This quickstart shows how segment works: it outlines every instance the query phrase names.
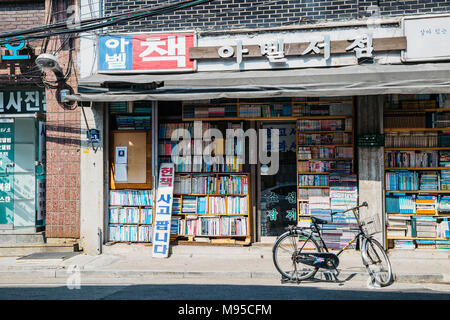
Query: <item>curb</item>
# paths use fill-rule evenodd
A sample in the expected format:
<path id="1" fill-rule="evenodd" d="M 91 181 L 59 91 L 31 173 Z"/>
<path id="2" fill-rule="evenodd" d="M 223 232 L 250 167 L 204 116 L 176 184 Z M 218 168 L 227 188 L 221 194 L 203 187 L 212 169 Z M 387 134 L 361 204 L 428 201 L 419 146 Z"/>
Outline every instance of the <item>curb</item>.
<path id="1" fill-rule="evenodd" d="M 90 270 L 80 269 L 80 276 L 88 278 L 101 278 L 105 279 L 118 278 L 157 278 L 178 279 L 201 278 L 254 279 L 276 279 L 281 281 L 280 273 L 273 271 L 176 271 L 154 270 Z M 64 268 L 60 269 L 28 270 L 0 270 L 0 281 L 6 279 L 11 280 L 14 278 L 36 278 L 34 277 L 65 279 L 74 273 Z M 440 273 L 430 274 L 409 274 L 402 273 L 393 275 L 396 282 L 407 283 L 443 283 L 448 284 L 445 275 Z M 342 281 L 366 281 L 369 275 L 365 272 L 348 272 L 342 271 L 337 278 Z M 318 271 L 315 278 L 320 281 L 330 279 L 329 272 Z"/>

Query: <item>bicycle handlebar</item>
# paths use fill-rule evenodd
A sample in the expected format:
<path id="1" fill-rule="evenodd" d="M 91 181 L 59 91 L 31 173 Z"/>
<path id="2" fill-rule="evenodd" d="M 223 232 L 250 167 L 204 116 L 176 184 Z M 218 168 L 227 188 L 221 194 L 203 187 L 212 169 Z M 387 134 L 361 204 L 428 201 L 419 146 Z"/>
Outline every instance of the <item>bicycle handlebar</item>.
<path id="1" fill-rule="evenodd" d="M 366 201 L 361 204 L 361 205 L 354 207 L 342 212 L 337 212 L 331 213 L 332 216 L 338 213 L 343 213 L 355 210 L 356 209 L 358 209 L 362 207 L 368 207 L 368 203 Z"/>

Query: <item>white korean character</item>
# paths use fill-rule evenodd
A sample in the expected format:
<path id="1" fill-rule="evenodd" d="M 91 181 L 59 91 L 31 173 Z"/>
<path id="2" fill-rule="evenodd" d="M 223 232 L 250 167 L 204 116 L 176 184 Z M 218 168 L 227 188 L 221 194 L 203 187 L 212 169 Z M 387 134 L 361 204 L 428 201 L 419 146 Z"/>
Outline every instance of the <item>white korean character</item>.
<path id="1" fill-rule="evenodd" d="M 276 41 L 273 41 L 260 45 L 261 50 L 261 54 L 267 56 L 270 62 L 275 63 L 284 63 L 288 62 L 284 55 L 284 41 L 279 39 L 275 42 Z"/>
<path id="2" fill-rule="evenodd" d="M 229 58 L 235 55 L 234 47 L 230 46 L 223 46 L 218 49 L 218 53 L 220 57 L 225 58 Z M 242 40 L 241 42 L 240 40 L 236 42 L 236 62 L 241 65 L 243 54 L 249 52 L 248 49 L 244 49 L 242 45 Z"/>
<path id="3" fill-rule="evenodd" d="M 186 67 L 186 36 L 167 36 L 167 42 L 161 38 L 151 37 L 146 39 L 146 41 L 141 42 L 141 47 L 148 47 L 143 51 L 139 55 L 143 62 L 160 61 L 177 61 L 177 67 Z M 155 52 L 158 56 L 148 56 Z M 167 50 L 160 47 L 167 45 Z"/>
<path id="4" fill-rule="evenodd" d="M 303 55 L 309 54 L 309 53 L 313 52 L 316 54 L 320 54 L 320 49 L 323 48 L 324 50 L 324 59 L 327 60 L 330 58 L 330 35 L 325 35 L 324 38 L 323 42 L 319 43 L 319 41 L 315 40 L 310 41 L 310 45 L 306 48 L 302 54 Z"/>
<path id="5" fill-rule="evenodd" d="M 26 104 L 26 111 L 34 111 L 38 112 L 39 110 L 39 92 L 37 91 L 25 91 L 25 95 L 26 97 L 24 101 Z"/>
<path id="6" fill-rule="evenodd" d="M 353 50 L 356 52 L 356 56 L 358 59 L 361 58 L 371 58 L 373 55 L 373 48 L 372 41 L 373 37 L 372 34 L 363 34 L 362 36 L 355 38 L 357 39 L 352 39 L 353 43 L 345 49 L 347 50 L 345 51 Z"/>
<path id="7" fill-rule="evenodd" d="M 126 53 L 118 53 L 120 54 L 115 54 L 111 56 L 107 54 L 106 55 L 105 60 L 108 65 L 108 68 L 111 69 L 122 69 L 126 67 Z"/>
<path id="8" fill-rule="evenodd" d="M 11 191 L 11 184 L 9 183 L 5 183 L 4 186 L 4 191 L 6 192 Z"/>
<path id="9" fill-rule="evenodd" d="M 16 112 L 21 112 L 21 105 L 22 101 L 21 92 L 19 91 L 16 92 L 16 98 L 18 99 L 15 99 L 14 94 L 14 92 L 10 92 L 10 98 L 8 104 L 6 105 L 6 109 L 9 110 L 12 108 L 16 109 L 18 111 Z"/>
<path id="10" fill-rule="evenodd" d="M 10 203 L 11 201 L 11 200 L 10 196 L 6 196 L 5 199 L 5 203 Z"/>

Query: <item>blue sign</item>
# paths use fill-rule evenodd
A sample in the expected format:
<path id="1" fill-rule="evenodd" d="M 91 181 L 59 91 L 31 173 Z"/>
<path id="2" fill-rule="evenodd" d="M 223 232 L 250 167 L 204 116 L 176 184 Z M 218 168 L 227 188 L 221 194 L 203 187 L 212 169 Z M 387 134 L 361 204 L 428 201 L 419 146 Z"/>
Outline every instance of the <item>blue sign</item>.
<path id="1" fill-rule="evenodd" d="M 133 42 L 132 36 L 123 35 L 121 36 L 103 36 L 99 38 L 99 70 L 107 70 L 111 71 L 118 70 L 132 70 L 133 52 L 132 48 Z"/>

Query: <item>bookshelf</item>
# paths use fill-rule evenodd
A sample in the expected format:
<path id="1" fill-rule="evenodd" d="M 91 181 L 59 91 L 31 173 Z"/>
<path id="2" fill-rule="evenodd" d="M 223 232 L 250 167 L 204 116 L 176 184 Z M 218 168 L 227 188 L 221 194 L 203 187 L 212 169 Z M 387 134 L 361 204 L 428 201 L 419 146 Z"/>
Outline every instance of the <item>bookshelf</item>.
<path id="1" fill-rule="evenodd" d="M 260 120 L 283 121 L 295 120 L 299 118 L 310 119 L 343 119 L 348 118 L 348 115 L 338 113 L 341 111 L 332 109 L 344 104 L 353 105 L 353 101 L 351 97 L 345 97 L 340 100 L 336 100 L 317 98 L 286 98 L 260 99 L 214 99 L 183 103 L 182 108 L 182 117 L 183 121 L 224 121 L 243 120 L 256 121 Z M 331 114 L 326 110 L 325 105 L 331 107 Z"/>
<path id="2" fill-rule="evenodd" d="M 297 130 L 297 210 L 299 223 L 310 220 L 311 215 L 331 222 L 323 227 L 323 237 L 329 249 L 339 249 L 346 245 L 353 237 L 356 230 L 356 222 L 352 215 L 338 213 L 356 205 L 358 194 L 354 157 L 354 127 L 353 123 L 354 107 L 353 99 L 348 97 L 341 98 L 323 99 L 316 101 L 309 101 L 309 99 L 293 99 L 293 104 L 296 108 Z M 338 212 L 337 214 L 331 217 L 331 212 Z"/>
<path id="3" fill-rule="evenodd" d="M 449 219 L 450 206 L 450 108 L 446 107 L 449 101 L 445 102 L 443 95 L 393 95 L 386 98 L 384 112 L 385 150 L 384 154 L 385 172 L 385 211 L 387 219 L 386 236 L 389 248 L 404 249 L 428 248 L 437 249 L 450 249 Z"/>
<path id="4" fill-rule="evenodd" d="M 152 116 L 151 107 L 145 102 L 128 103 L 120 102 L 110 104 L 109 108 L 110 132 L 110 148 L 109 152 L 110 162 L 110 178 L 108 214 L 108 241 L 134 243 L 151 243 L 153 232 L 153 221 L 154 213 L 152 183 Z M 115 170 L 116 172 L 115 153 L 115 147 L 127 147 L 127 161 L 126 165 L 127 181 L 116 181 Z"/>
<path id="5" fill-rule="evenodd" d="M 235 243 L 246 244 L 250 243 L 250 222 L 249 173 L 177 173 L 175 178 L 173 215 L 178 231 L 176 236 L 180 239 L 186 239 L 190 242 L 229 243 Z"/>

